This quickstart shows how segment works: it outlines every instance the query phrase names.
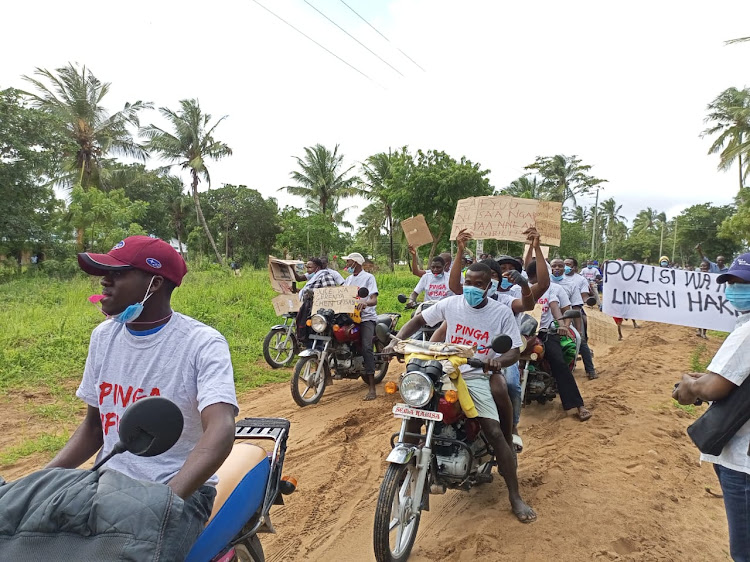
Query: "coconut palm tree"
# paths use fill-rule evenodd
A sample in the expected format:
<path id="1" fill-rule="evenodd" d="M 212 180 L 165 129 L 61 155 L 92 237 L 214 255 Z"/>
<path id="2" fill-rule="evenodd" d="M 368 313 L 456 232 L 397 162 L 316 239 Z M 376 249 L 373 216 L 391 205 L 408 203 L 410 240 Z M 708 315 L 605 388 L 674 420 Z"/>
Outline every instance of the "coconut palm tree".
<path id="1" fill-rule="evenodd" d="M 499 194 L 504 195 L 522 198 L 535 199 L 546 199 L 548 195 L 538 177 L 534 176 L 524 175 L 513 181 L 506 187 L 500 190 Z"/>
<path id="2" fill-rule="evenodd" d="M 657 230 L 663 226 L 667 221 L 666 214 L 663 212 L 659 212 L 649 207 L 648 208 L 639 212 L 633 222 L 633 232 L 653 231 Z"/>
<path id="3" fill-rule="evenodd" d="M 298 185 L 281 187 L 288 192 L 305 199 L 308 211 L 321 214 L 335 222 L 340 213 L 338 209 L 339 199 L 355 195 L 358 191 L 356 185 L 359 180 L 353 176 L 347 176 L 353 170 L 353 165 L 342 172 L 343 154 L 339 154 L 339 145 L 337 144 L 332 152 L 319 143 L 314 146 L 304 148 L 305 154 L 304 158 L 295 157 L 300 170 L 291 172 L 291 177 Z"/>
<path id="4" fill-rule="evenodd" d="M 73 144 L 75 152 L 71 154 L 67 168 L 70 174 L 60 180 L 67 188 L 78 182 L 85 191 L 91 186 L 98 186 L 101 163 L 108 153 L 113 153 L 145 161 L 147 154 L 143 147 L 134 140 L 129 128 L 139 126 L 139 112 L 153 106 L 150 102 L 137 101 L 125 104 L 123 109 L 111 115 L 101 103 L 110 89 L 110 83 L 102 83 L 85 67 L 70 62 L 67 66 L 51 71 L 37 67 L 34 74 L 40 79 L 23 76 L 25 80 L 36 88 L 37 93 L 25 92 L 30 98 L 33 105 L 56 116 L 60 120 Z"/>
<path id="5" fill-rule="evenodd" d="M 393 182 L 392 163 L 402 155 L 398 153 L 393 154 L 389 148 L 388 153 L 382 152 L 371 156 L 361 165 L 361 177 L 359 185 L 362 195 L 376 203 L 382 214 L 389 238 L 389 264 L 392 272 L 394 268 L 394 256 L 393 233 L 394 226 L 393 211 Z"/>
<path id="6" fill-rule="evenodd" d="M 719 153 L 720 159 L 718 168 L 724 171 L 728 170 L 736 159 L 738 161 L 740 190 L 743 188 L 745 175 L 750 171 L 750 164 L 747 157 L 750 152 L 750 89 L 746 88 L 741 90 L 731 87 L 722 92 L 718 97 L 707 106 L 709 112 L 704 122 L 713 124 L 703 132 L 701 136 L 718 135 L 709 149 L 709 154 Z M 743 170 L 743 155 L 746 161 Z"/>
<path id="7" fill-rule="evenodd" d="M 224 264 L 202 211 L 198 191 L 198 185 L 201 178 L 205 179 L 210 189 L 210 175 L 205 162 L 210 159 L 218 160 L 232 154 L 231 148 L 226 144 L 214 138 L 214 132 L 226 116 L 220 118 L 211 124 L 212 116 L 202 111 L 198 101 L 194 99 L 180 100 L 180 109 L 176 111 L 163 107 L 158 110 L 171 126 L 173 133 L 151 124 L 140 131 L 148 140 L 146 148 L 158 154 L 172 165 L 178 165 L 181 169 L 189 171 L 192 180 L 191 185 L 193 199 L 198 219 L 219 263 Z"/>
<path id="8" fill-rule="evenodd" d="M 585 194 L 594 187 L 607 181 L 593 177 L 588 173 L 591 169 L 591 165 L 582 165 L 582 160 L 575 155 L 571 156 L 557 155 L 551 157 L 537 157 L 534 163 L 524 168 L 539 174 L 542 178 L 542 189 L 547 195 L 547 199 L 560 202 L 564 204 L 569 201 L 576 205 L 576 195 Z"/>

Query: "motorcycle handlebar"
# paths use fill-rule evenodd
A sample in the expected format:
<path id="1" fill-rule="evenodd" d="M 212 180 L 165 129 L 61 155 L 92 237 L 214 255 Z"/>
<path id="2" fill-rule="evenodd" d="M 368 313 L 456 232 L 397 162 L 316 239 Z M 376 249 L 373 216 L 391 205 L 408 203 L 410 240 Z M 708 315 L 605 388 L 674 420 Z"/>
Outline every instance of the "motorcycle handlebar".
<path id="1" fill-rule="evenodd" d="M 467 359 L 467 364 L 472 367 L 482 369 L 485 373 L 490 371 L 495 372 L 500 372 L 500 369 L 491 369 L 488 364 L 478 359 L 472 358 Z"/>

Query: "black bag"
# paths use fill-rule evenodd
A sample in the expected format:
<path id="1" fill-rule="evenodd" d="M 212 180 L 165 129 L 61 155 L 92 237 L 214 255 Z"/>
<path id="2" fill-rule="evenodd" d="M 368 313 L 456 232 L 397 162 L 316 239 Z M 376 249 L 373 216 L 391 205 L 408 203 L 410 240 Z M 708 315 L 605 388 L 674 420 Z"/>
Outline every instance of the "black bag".
<path id="1" fill-rule="evenodd" d="M 735 434 L 750 418 L 750 376 L 745 381 L 725 398 L 712 404 L 702 416 L 687 428 L 688 434 L 701 453 L 718 456 L 726 444 Z"/>

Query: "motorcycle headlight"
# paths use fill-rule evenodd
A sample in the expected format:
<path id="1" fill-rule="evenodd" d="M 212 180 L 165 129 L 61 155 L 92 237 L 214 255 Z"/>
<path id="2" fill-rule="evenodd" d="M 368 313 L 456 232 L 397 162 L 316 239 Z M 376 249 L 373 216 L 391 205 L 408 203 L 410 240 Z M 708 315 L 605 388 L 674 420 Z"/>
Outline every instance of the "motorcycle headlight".
<path id="1" fill-rule="evenodd" d="M 325 331 L 327 327 L 327 321 L 321 314 L 316 314 L 311 317 L 311 322 L 310 327 L 317 333 L 321 333 Z"/>
<path id="2" fill-rule="evenodd" d="M 401 379 L 400 393 L 405 402 L 410 406 L 415 407 L 424 407 L 431 399 L 434 392 L 433 384 L 429 377 L 423 373 L 419 372 L 409 372 Z"/>

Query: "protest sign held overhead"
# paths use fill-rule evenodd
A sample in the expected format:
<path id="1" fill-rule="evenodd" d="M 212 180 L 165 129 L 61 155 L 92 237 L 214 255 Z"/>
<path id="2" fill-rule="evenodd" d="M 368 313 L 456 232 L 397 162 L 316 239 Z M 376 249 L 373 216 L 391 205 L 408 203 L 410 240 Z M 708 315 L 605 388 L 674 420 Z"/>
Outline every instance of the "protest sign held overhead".
<path id="1" fill-rule="evenodd" d="M 459 200 L 456 209 L 450 239 L 455 241 L 459 231 L 465 228 L 469 230 L 475 239 L 491 239 L 526 242 L 528 237 L 522 233 L 531 226 L 536 227 L 546 245 L 559 247 L 561 238 L 560 230 L 562 209 L 562 204 L 558 202 L 544 201 L 506 196 L 485 196 Z"/>
<path id="2" fill-rule="evenodd" d="M 300 273 L 304 273 L 304 262 L 297 260 L 282 260 L 269 255 L 269 275 L 271 286 L 276 292 L 284 294 L 292 294 L 292 283 L 296 282 L 295 273 L 295 268 Z"/>
<path id="3" fill-rule="evenodd" d="M 433 243 L 433 237 L 423 215 L 419 214 L 417 216 L 402 220 L 400 224 L 407 239 L 408 244 L 416 248 L 423 245 Z"/>
<path id="4" fill-rule="evenodd" d="M 313 305 L 312 309 L 314 313 L 321 309 L 331 309 L 336 313 L 352 313 L 356 306 L 356 300 L 358 288 L 354 286 L 339 286 L 335 287 L 321 287 L 314 289 Z"/>
<path id="5" fill-rule="evenodd" d="M 725 285 L 717 283 L 718 274 L 657 267 L 620 261 L 610 261 L 604 265 L 603 312 L 614 317 L 650 321 L 729 332 L 734 329 L 737 313 L 724 295 Z"/>

